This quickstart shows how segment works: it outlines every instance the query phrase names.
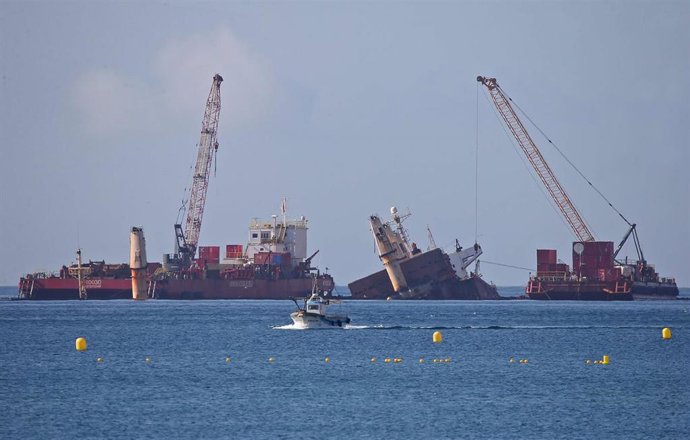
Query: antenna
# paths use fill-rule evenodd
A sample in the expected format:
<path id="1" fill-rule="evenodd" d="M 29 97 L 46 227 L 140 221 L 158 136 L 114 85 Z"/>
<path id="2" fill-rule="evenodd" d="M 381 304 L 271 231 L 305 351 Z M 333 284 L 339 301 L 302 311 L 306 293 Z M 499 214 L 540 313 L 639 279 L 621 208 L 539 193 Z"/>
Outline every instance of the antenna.
<path id="1" fill-rule="evenodd" d="M 428 238 L 429 244 L 427 250 L 432 250 L 437 248 L 432 232 L 428 224 L 427 226 Z"/>

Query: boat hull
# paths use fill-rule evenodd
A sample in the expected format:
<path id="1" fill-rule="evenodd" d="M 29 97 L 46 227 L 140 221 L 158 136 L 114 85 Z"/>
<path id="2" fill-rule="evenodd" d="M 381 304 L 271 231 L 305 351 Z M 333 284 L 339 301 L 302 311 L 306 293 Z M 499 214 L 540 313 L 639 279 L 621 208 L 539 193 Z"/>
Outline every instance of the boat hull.
<path id="1" fill-rule="evenodd" d="M 675 283 L 664 283 L 642 282 L 634 282 L 631 291 L 634 300 L 674 300 L 678 298 L 679 290 Z"/>
<path id="2" fill-rule="evenodd" d="M 526 293 L 530 299 L 539 300 L 613 301 L 648 300 L 672 300 L 677 299 L 678 289 L 675 284 L 649 283 L 640 283 L 636 282 L 631 284 L 625 281 L 612 282 L 586 281 L 544 281 L 534 280 L 529 282 L 526 288 Z"/>
<path id="3" fill-rule="evenodd" d="M 275 280 L 265 279 L 236 280 L 214 279 L 193 279 L 181 280 L 177 279 L 156 281 L 155 287 L 152 289 L 154 298 L 161 299 L 181 299 L 185 300 L 198 299 L 272 299 L 276 300 L 289 299 L 293 297 L 307 296 L 313 291 L 313 280 L 309 278 L 295 278 L 293 279 L 279 279 Z M 334 286 L 332 278 L 318 278 L 317 287 L 322 291 L 331 292 Z"/>
<path id="4" fill-rule="evenodd" d="M 270 280 L 262 279 L 238 280 L 212 279 L 176 279 L 149 281 L 148 288 L 149 294 L 155 299 L 189 300 L 200 299 L 288 299 L 292 297 L 307 296 L 313 291 L 313 280 L 308 278 Z M 24 292 L 23 298 L 33 300 L 79 300 L 78 280 L 73 278 L 55 278 L 21 279 L 20 284 L 20 291 Z M 87 278 L 83 282 L 89 300 L 132 299 L 132 279 Z M 325 292 L 331 292 L 334 287 L 333 278 L 321 276 L 318 280 L 317 287 Z"/>
<path id="5" fill-rule="evenodd" d="M 291 317 L 295 327 L 304 329 L 321 328 L 342 328 L 350 322 L 350 320 L 347 316 L 331 315 L 327 315 L 325 316 L 305 313 L 302 311 L 292 312 Z"/>
<path id="6" fill-rule="evenodd" d="M 78 280 L 73 278 L 53 278 L 47 278 L 23 279 L 20 283 L 24 283 L 25 290 L 28 294 L 25 299 L 38 300 L 79 300 L 79 287 Z M 83 280 L 83 284 L 86 289 L 88 300 L 132 299 L 132 283 L 130 279 L 89 278 Z M 23 288 L 20 284 L 20 290 Z"/>

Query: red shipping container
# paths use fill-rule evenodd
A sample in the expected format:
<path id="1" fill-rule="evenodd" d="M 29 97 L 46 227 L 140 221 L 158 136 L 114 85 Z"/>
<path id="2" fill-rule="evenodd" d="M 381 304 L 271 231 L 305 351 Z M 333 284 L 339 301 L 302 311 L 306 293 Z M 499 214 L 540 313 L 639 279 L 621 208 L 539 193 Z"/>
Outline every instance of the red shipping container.
<path id="1" fill-rule="evenodd" d="M 557 264 L 557 251 L 554 249 L 537 249 L 537 264 Z"/>
<path id="2" fill-rule="evenodd" d="M 241 245 L 227 245 L 226 248 L 226 258 L 228 259 L 232 259 L 241 258 L 243 255 L 243 246 Z"/>
<path id="3" fill-rule="evenodd" d="M 269 264 L 270 262 L 270 253 L 264 252 L 261 252 L 254 254 L 254 264 L 261 265 Z"/>
<path id="4" fill-rule="evenodd" d="M 199 260 L 204 261 L 208 263 L 219 263 L 220 247 L 218 246 L 199 246 Z"/>

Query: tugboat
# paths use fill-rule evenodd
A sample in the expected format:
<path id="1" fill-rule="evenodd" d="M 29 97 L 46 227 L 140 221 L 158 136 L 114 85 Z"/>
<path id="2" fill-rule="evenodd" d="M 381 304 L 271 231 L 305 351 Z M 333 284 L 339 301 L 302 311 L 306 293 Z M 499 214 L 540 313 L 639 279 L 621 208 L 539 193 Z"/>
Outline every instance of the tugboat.
<path id="1" fill-rule="evenodd" d="M 340 303 L 338 301 L 324 298 L 314 291 L 309 298 L 304 298 L 304 303 L 301 307 L 297 299 L 292 298 L 298 308 L 290 315 L 296 327 L 305 329 L 320 328 L 341 328 L 352 321 L 345 315 L 326 315 L 326 308 L 332 304 Z"/>

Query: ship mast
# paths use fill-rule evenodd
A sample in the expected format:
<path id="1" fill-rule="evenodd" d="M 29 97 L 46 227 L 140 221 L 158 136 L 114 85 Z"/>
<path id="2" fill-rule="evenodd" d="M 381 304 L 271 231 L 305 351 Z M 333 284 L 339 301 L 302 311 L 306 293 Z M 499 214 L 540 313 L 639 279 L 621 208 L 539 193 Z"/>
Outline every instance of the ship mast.
<path id="1" fill-rule="evenodd" d="M 79 299 L 87 299 L 87 292 L 82 279 L 82 255 L 81 248 L 78 248 L 77 253 L 76 251 L 77 257 L 77 269 L 78 283 Z"/>
<path id="2" fill-rule="evenodd" d="M 182 266 L 188 266 L 195 255 L 199 238 L 204 210 L 211 168 L 215 154 L 218 149 L 217 132 L 221 105 L 220 86 L 223 79 L 219 74 L 215 74 L 206 104 L 198 147 L 197 157 L 189 199 L 184 205 L 187 209 L 184 233 L 181 224 L 175 224 L 176 242 L 176 253 L 181 260 Z"/>

